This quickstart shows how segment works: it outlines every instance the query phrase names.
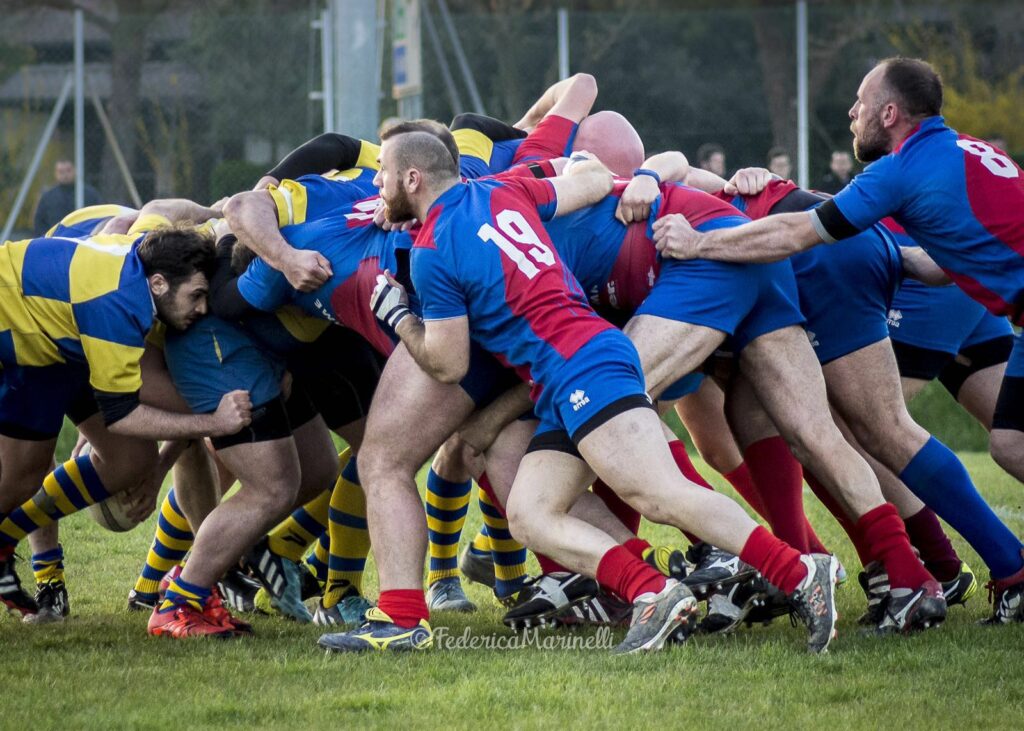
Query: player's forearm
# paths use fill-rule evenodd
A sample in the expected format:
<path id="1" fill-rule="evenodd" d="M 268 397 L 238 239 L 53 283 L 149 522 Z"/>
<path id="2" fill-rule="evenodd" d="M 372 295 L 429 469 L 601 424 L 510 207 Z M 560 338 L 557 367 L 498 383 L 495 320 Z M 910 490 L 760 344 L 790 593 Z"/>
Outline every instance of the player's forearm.
<path id="1" fill-rule="evenodd" d="M 428 342 L 426 328 L 422 320 L 413 314 L 403 318 L 399 323 L 396 331 L 406 348 L 423 371 L 436 380 L 445 383 L 458 383 L 465 376 L 466 367 L 451 357 L 452 351 L 443 347 L 438 347 L 433 343 Z"/>
<path id="2" fill-rule="evenodd" d="M 129 413 L 108 426 L 109 431 L 117 435 L 156 440 L 185 440 L 201 438 L 214 434 L 218 423 L 212 414 L 179 414 L 159 409 L 140 403 Z"/>
<path id="3" fill-rule="evenodd" d="M 716 193 L 724 188 L 726 184 L 726 180 L 717 175 L 712 172 L 699 168 L 693 168 L 691 167 L 683 181 L 685 184 L 708 193 Z"/>
<path id="4" fill-rule="evenodd" d="M 930 286 L 944 286 L 952 283 L 952 279 L 934 261 L 921 247 L 900 247 L 902 256 L 904 275 Z"/>
<path id="5" fill-rule="evenodd" d="M 690 166 L 686 157 L 682 152 L 674 151 L 666 151 L 647 158 L 643 163 L 642 168 L 656 173 L 662 182 L 685 182 L 690 169 Z"/>
<path id="6" fill-rule="evenodd" d="M 562 100 L 566 98 L 571 94 L 579 98 L 579 103 L 574 105 L 581 112 L 580 119 L 588 113 L 597 95 L 597 86 L 595 78 L 589 74 L 579 73 L 557 82 L 547 89 L 522 118 L 514 126 L 520 129 L 532 129 Z"/>
<path id="7" fill-rule="evenodd" d="M 249 248 L 276 270 L 283 271 L 289 256 L 295 251 L 280 233 L 276 208 L 266 191 L 252 191 L 234 195 L 224 207 L 224 216 L 238 240 Z"/>
<path id="8" fill-rule="evenodd" d="M 614 185 L 614 180 L 611 173 L 603 164 L 596 160 L 587 160 L 572 164 L 565 177 L 551 179 L 556 191 L 557 202 L 555 216 L 561 216 L 598 202 L 610 193 Z"/>
<path id="9" fill-rule="evenodd" d="M 140 218 L 147 215 L 160 215 L 174 222 L 186 222 L 201 223 L 220 216 L 221 211 L 199 204 L 187 199 L 157 199 L 144 205 L 139 214 Z"/>
<path id="10" fill-rule="evenodd" d="M 459 430 L 460 437 L 480 454 L 489 448 L 504 427 L 527 412 L 532 406 L 529 384 L 521 383 L 504 392 L 489 405 L 469 417 Z"/>
<path id="11" fill-rule="evenodd" d="M 772 216 L 737 227 L 718 229 L 699 236 L 696 252 L 696 258 L 739 263 L 765 263 L 779 261 L 821 242 L 810 223 L 809 214 L 803 212 Z"/>

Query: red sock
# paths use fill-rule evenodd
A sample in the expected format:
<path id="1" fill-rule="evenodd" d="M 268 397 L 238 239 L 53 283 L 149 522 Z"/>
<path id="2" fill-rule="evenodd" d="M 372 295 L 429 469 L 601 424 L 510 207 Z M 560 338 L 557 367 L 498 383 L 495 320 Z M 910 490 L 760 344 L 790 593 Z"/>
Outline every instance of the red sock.
<path id="1" fill-rule="evenodd" d="M 734 488 L 741 497 L 754 509 L 756 513 L 767 521 L 769 520 L 767 510 L 755 484 L 749 468 L 745 462 L 741 462 L 739 466 L 730 472 L 722 475 Z"/>
<path id="2" fill-rule="evenodd" d="M 808 521 L 806 526 L 808 537 L 809 551 L 812 553 L 819 553 L 826 554 L 831 553 L 824 545 L 814 531 L 813 527 Z"/>
<path id="3" fill-rule="evenodd" d="M 499 512 L 503 518 L 507 518 L 504 506 L 497 496 L 486 472 L 483 472 L 477 481 L 478 485 L 483 489 L 490 499 L 492 504 Z"/>
<path id="4" fill-rule="evenodd" d="M 692 482 L 713 492 L 713 488 L 695 468 L 686 451 L 685 444 L 679 440 L 674 440 L 669 442 L 670 451 L 681 473 Z M 699 543 L 702 539 L 687 531 L 682 531 L 684 535 L 692 544 Z"/>
<path id="5" fill-rule="evenodd" d="M 775 535 L 802 553 L 810 552 L 806 528 L 807 522 L 803 508 L 803 473 L 801 465 L 793 456 L 785 440 L 778 435 L 755 442 L 747 447 L 743 454 L 754 483 L 767 511 L 769 522 Z"/>
<path id="6" fill-rule="evenodd" d="M 426 604 L 423 589 L 401 589 L 381 591 L 378 601 L 378 608 L 389 616 L 396 625 L 405 628 L 413 628 L 421 621 L 429 618 L 429 611 Z"/>
<path id="7" fill-rule="evenodd" d="M 961 561 L 934 512 L 926 507 L 904 521 L 910 542 L 918 550 L 926 568 L 940 581 L 948 581 L 957 577 L 960 571 Z"/>
<path id="8" fill-rule="evenodd" d="M 651 548 L 651 544 L 646 540 L 639 538 L 632 538 L 623 543 L 622 547 L 626 549 L 632 555 L 642 560 L 644 557 L 644 551 Z"/>
<path id="9" fill-rule="evenodd" d="M 560 572 L 569 573 L 573 573 L 567 568 L 544 555 L 536 552 L 534 553 L 543 574 L 548 574 Z"/>
<path id="10" fill-rule="evenodd" d="M 891 588 L 904 588 L 916 590 L 924 583 L 933 579 L 917 557 L 910 544 L 905 527 L 895 507 L 889 503 L 884 503 L 861 516 L 857 523 L 857 528 L 863 536 L 865 543 L 871 547 L 873 559 L 881 561 L 885 565 Z"/>
<path id="11" fill-rule="evenodd" d="M 674 440 L 669 442 L 669 449 L 681 473 L 691 481 L 709 490 L 714 489 L 696 469 L 689 457 L 684 443 L 679 440 Z"/>
<path id="12" fill-rule="evenodd" d="M 855 548 L 862 566 L 867 566 L 873 559 L 870 543 L 864 540 L 856 524 L 849 517 L 837 501 L 813 473 L 805 470 L 805 478 L 812 491 L 840 524 L 849 537 Z"/>
<path id="13" fill-rule="evenodd" d="M 640 513 L 625 502 L 609 487 L 599 479 L 593 483 L 592 492 L 600 498 L 610 510 L 632 534 L 638 535 L 641 519 Z"/>
<path id="14" fill-rule="evenodd" d="M 807 568 L 800 560 L 800 552 L 785 543 L 762 526 L 757 526 L 748 538 L 740 553 L 740 559 L 758 569 L 769 582 L 788 595 L 792 593 L 807 575 Z"/>
<path id="15" fill-rule="evenodd" d="M 597 569 L 597 581 L 606 588 L 631 603 L 640 595 L 647 592 L 657 593 L 663 590 L 666 584 L 666 578 L 658 571 L 633 555 L 623 546 L 616 546 L 608 551 L 602 558 Z"/>

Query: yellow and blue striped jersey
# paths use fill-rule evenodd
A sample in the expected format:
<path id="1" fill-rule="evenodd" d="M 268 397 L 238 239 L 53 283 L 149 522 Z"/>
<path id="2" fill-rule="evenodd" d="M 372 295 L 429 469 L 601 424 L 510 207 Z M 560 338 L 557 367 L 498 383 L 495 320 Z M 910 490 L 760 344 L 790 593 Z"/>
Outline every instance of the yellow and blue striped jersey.
<path id="1" fill-rule="evenodd" d="M 58 237 L 79 238 L 88 237 L 102 224 L 117 216 L 137 213 L 136 209 L 115 204 L 100 204 L 82 208 L 69 213 L 49 230 L 45 233 L 46 238 Z"/>
<path id="2" fill-rule="evenodd" d="M 72 361 L 86 362 L 90 371 L 90 383 L 96 391 L 118 394 L 135 393 L 141 388 L 140 362 L 147 333 L 155 320 L 155 309 L 143 267 L 135 249 L 147 225 L 162 222 L 157 219 L 138 223 L 128 235 L 104 235 L 81 239 L 51 237 L 0 244 L 0 362 L 25 366 L 43 366 Z"/>

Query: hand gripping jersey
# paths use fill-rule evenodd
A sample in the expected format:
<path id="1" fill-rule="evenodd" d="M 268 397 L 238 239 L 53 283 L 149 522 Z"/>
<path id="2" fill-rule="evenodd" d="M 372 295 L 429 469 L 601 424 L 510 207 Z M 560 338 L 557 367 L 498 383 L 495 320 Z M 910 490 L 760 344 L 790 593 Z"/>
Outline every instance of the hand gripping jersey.
<path id="1" fill-rule="evenodd" d="M 296 181 L 286 180 L 269 191 L 277 206 L 282 234 L 292 247 L 318 251 L 330 261 L 333 273 L 330 279 L 313 292 L 303 293 L 292 288 L 283 274 L 275 270 L 260 259 L 254 260 L 238 280 L 238 291 L 250 305 L 265 311 L 274 311 L 284 304 L 293 303 L 307 313 L 341 324 L 359 333 L 381 354 L 390 355 L 396 342 L 396 335 L 376 319 L 368 304 L 378 275 L 387 269 L 394 273 L 398 268 L 396 250 L 411 248 L 409 234 L 384 231 L 373 225 L 373 214 L 379 198 L 360 199 L 360 188 L 347 183 L 328 180 L 319 176 L 303 176 Z"/>
<path id="2" fill-rule="evenodd" d="M 958 133 L 945 125 L 942 116 L 927 117 L 893 152 L 872 163 L 830 202 L 818 208 L 815 221 L 818 232 L 827 242 L 845 238 L 891 215 L 957 284 L 995 315 L 1007 315 L 1018 324 L 1024 322 L 1024 171 L 1005 154 L 985 142 Z"/>
<path id="3" fill-rule="evenodd" d="M 421 301 L 423 318 L 429 321 L 468 316 L 472 339 L 519 372 L 521 377 L 545 388 L 557 383 L 568 361 L 595 337 L 614 328 L 593 312 L 574 277 L 565 269 L 540 220 L 553 217 L 556 204 L 553 187 L 548 181 L 529 178 L 511 178 L 503 180 L 490 179 L 457 184 L 440 196 L 431 208 L 415 242 L 412 257 L 412 278 Z"/>
<path id="4" fill-rule="evenodd" d="M 902 278 L 902 260 L 895 239 L 885 227 L 877 224 L 847 240 L 841 247 L 817 246 L 789 258 L 796 277 L 801 311 L 806 318 L 808 337 L 820 362 L 826 364 L 866 346 L 883 340 L 888 336 L 887 315 Z M 821 205 L 823 197 L 802 190 L 791 181 L 775 179 L 769 182 L 763 191 L 753 196 L 730 196 L 721 191 L 717 196 L 730 202 L 752 218 L 760 218 L 770 214 L 806 210 Z"/>

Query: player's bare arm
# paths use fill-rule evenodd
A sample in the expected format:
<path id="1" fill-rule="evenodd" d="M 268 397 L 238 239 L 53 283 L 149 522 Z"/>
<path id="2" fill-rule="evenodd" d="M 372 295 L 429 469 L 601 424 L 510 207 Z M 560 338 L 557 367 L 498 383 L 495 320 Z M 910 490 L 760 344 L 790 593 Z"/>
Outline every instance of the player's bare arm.
<path id="1" fill-rule="evenodd" d="M 922 247 L 914 247 L 900 246 L 903 263 L 904 275 L 930 286 L 942 286 L 951 284 L 952 280 L 945 271 L 940 268 Z"/>
<path id="2" fill-rule="evenodd" d="M 297 250 L 290 246 L 279 231 L 277 208 L 269 192 L 265 190 L 242 192 L 232 197 L 224 207 L 224 215 L 232 230 L 241 242 L 250 248 L 271 266 L 284 274 L 291 285 L 300 291 L 308 292 L 323 284 L 332 274 L 329 261 L 319 253 L 311 250 Z"/>
<path id="3" fill-rule="evenodd" d="M 597 159 L 587 159 L 567 165 L 565 175 L 550 180 L 555 189 L 557 200 L 555 216 L 561 216 L 598 202 L 610 193 L 614 184 L 611 172 Z"/>
<path id="4" fill-rule="evenodd" d="M 236 433 L 250 423 L 252 405 L 247 391 L 234 391 L 224 395 L 216 411 L 211 414 L 182 414 L 170 412 L 139 403 L 128 414 L 108 425 L 109 431 L 115 434 L 153 440 L 176 440 L 201 438 L 207 436 L 223 436 Z"/>
<path id="5" fill-rule="evenodd" d="M 459 437 L 478 454 L 484 453 L 494 442 L 504 427 L 527 412 L 534 405 L 530 398 L 530 386 L 524 382 L 509 389 L 484 408 L 477 411 L 465 421 L 459 430 Z"/>
<path id="6" fill-rule="evenodd" d="M 813 211 L 777 215 L 732 228 L 703 233 L 695 231 L 681 214 L 671 214 L 658 219 L 653 226 L 655 246 L 663 256 L 679 259 L 705 259 L 730 262 L 764 263 L 777 261 L 821 243 L 822 239 L 812 221 Z"/>
<path id="7" fill-rule="evenodd" d="M 598 90 L 595 78 L 589 74 L 579 73 L 550 86 L 519 121 L 515 123 L 514 127 L 528 131 L 533 129 L 547 114 L 555 114 L 579 122 L 588 115 L 597 96 Z"/>
<path id="8" fill-rule="evenodd" d="M 139 212 L 138 219 L 148 215 L 160 215 L 174 222 L 183 222 L 190 221 L 196 223 L 201 223 L 214 218 L 219 218 L 222 214 L 221 208 L 214 206 L 204 206 L 193 201 L 181 198 L 182 199 L 156 199 L 145 204 Z"/>
<path id="9" fill-rule="evenodd" d="M 647 158 L 640 169 L 634 172 L 634 176 L 623 192 L 615 215 L 618 220 L 625 224 L 646 220 L 650 214 L 652 204 L 660 193 L 660 182 L 681 182 L 686 180 L 690 167 L 687 159 L 683 153 L 676 151 L 667 151 Z"/>

